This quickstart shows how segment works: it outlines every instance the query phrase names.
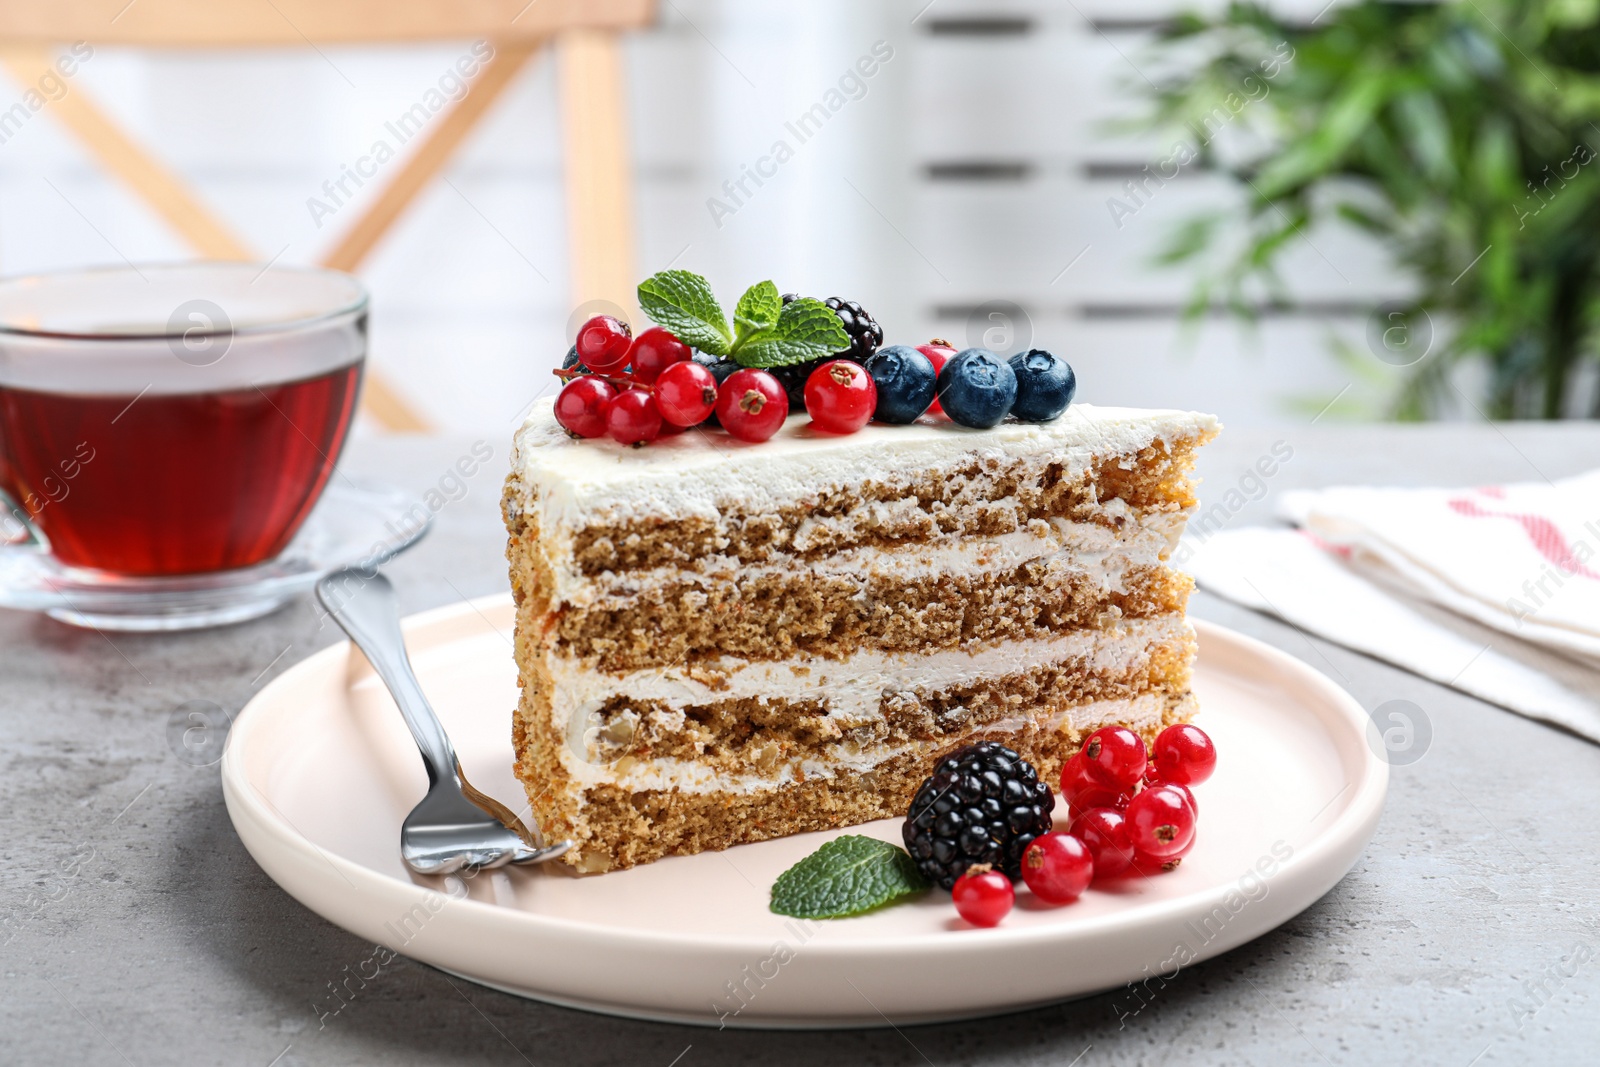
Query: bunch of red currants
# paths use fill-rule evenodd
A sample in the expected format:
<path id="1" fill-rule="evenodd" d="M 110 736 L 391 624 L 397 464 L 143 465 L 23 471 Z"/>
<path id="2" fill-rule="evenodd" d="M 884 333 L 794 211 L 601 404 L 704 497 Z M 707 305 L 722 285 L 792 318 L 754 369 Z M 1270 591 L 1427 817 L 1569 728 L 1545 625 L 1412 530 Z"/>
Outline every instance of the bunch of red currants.
<path id="1" fill-rule="evenodd" d="M 1198 811 L 1191 788 L 1205 782 L 1216 768 L 1216 749 L 1207 734 L 1191 724 L 1175 724 L 1162 731 L 1148 751 L 1140 735 L 1122 725 L 1097 729 L 1062 769 L 1059 796 L 1067 802 L 1071 817 L 1069 831 L 1045 833 L 1029 844 L 1020 867 L 1025 884 L 1044 903 L 1061 904 L 1074 900 L 1094 881 L 1171 871 L 1194 846 Z M 957 880 L 951 892 L 959 915 L 976 926 L 994 926 L 1011 910 L 1015 894 L 1009 878 L 989 868 L 972 867 Z"/>
<path id="2" fill-rule="evenodd" d="M 713 418 L 736 439 L 757 443 L 774 436 L 789 414 L 789 396 L 777 378 L 763 369 L 738 368 L 719 382 L 708 366 L 694 360 L 691 348 L 666 329 L 654 326 L 634 338 L 628 325 L 611 316 L 601 315 L 589 319 L 578 331 L 574 349 L 575 364 L 556 373 L 568 379 L 555 404 L 555 418 L 573 436 L 588 438 L 608 436 L 622 444 L 637 446 L 703 423 Z M 841 359 L 824 362 L 808 376 L 804 391 L 807 410 L 818 429 L 833 433 L 853 433 L 872 419 L 878 395 L 872 376 L 858 363 Z"/>
<path id="3" fill-rule="evenodd" d="M 716 380 L 706 368 L 692 361 L 692 350 L 666 329 L 650 328 L 634 338 L 628 325 L 611 316 L 601 315 L 589 319 L 578 331 L 574 349 L 577 364 L 556 373 L 570 378 L 555 402 L 555 418 L 572 435 L 590 439 L 608 435 L 622 444 L 639 445 L 705 420 L 719 397 Z"/>

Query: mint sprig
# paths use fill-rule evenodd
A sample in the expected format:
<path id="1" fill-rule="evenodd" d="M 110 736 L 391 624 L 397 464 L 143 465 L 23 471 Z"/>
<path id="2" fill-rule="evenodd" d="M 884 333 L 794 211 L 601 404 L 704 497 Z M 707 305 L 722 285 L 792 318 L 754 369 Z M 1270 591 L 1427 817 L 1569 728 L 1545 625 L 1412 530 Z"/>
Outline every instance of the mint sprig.
<path id="1" fill-rule="evenodd" d="M 779 876 L 772 887 L 770 909 L 774 913 L 809 919 L 846 917 L 861 914 L 930 888 L 908 853 L 893 844 L 862 835 L 844 835 L 829 842 Z"/>
<path id="2" fill-rule="evenodd" d="M 759 332 L 770 329 L 777 323 L 783 306 L 777 286 L 769 279 L 750 287 L 739 300 L 734 313 L 736 333 L 741 338 Z"/>
<path id="3" fill-rule="evenodd" d="M 640 306 L 650 318 L 673 333 L 683 342 L 712 355 L 727 355 L 734 339 L 727 326 L 724 313 L 706 280 L 697 274 L 681 270 L 668 270 L 657 273 L 639 284 L 637 294 Z"/>
<path id="4" fill-rule="evenodd" d="M 776 285 L 768 279 L 748 288 L 736 305 L 733 331 L 728 328 L 722 310 L 704 277 L 685 271 L 668 269 L 647 279 L 638 286 L 638 303 L 651 319 L 674 333 L 682 341 L 708 354 L 728 357 L 745 367 L 774 368 L 822 358 L 849 348 L 852 341 L 835 314 L 820 301 L 803 297 L 784 305 Z"/>
<path id="5" fill-rule="evenodd" d="M 851 342 L 836 314 L 820 301 L 810 298 L 800 298 L 783 306 L 775 324 L 771 328 L 746 338 L 734 353 L 734 357 L 742 366 L 764 368 L 778 367 L 820 358 L 849 348 Z"/>

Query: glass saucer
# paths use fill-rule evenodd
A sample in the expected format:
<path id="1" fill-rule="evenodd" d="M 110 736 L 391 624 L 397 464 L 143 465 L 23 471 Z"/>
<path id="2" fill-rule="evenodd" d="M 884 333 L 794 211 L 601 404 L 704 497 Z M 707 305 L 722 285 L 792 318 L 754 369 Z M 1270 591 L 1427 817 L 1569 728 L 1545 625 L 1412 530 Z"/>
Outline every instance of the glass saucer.
<path id="1" fill-rule="evenodd" d="M 167 577 L 133 577 L 62 564 L 34 541 L 0 545 L 0 608 L 40 612 L 68 624 L 105 630 L 147 632 L 196 629 L 241 622 L 270 613 L 313 586 L 328 571 L 355 563 L 375 568 L 417 542 L 430 528 L 433 514 L 414 498 L 393 487 L 355 481 L 336 474 L 300 531 L 277 558 L 255 566 L 227 571 Z"/>

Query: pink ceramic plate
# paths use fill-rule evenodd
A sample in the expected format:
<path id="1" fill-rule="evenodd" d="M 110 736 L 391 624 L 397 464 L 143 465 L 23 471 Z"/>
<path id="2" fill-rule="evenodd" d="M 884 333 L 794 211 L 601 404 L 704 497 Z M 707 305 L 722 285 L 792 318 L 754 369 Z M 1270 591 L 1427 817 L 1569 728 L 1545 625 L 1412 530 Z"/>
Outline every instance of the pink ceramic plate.
<path id="1" fill-rule="evenodd" d="M 774 877 L 835 834 L 808 834 L 581 879 L 548 867 L 482 873 L 467 881 L 414 877 L 397 854 L 400 821 L 426 790 L 422 765 L 397 712 L 363 658 L 344 643 L 320 652 L 278 677 L 240 714 L 221 763 L 227 808 L 245 845 L 267 873 L 306 906 L 365 939 L 490 986 L 537 999 L 625 1016 L 717 1026 L 860 1027 L 933 1021 L 1016 1010 L 1146 980 L 1225 951 L 1279 926 L 1322 896 L 1352 867 L 1377 825 L 1389 772 L 1369 740 L 1370 720 L 1348 694 L 1297 660 L 1241 635 L 1199 622 L 1201 652 L 1196 681 L 1203 726 L 1218 743 L 1219 770 L 1197 793 L 1201 814 L 1198 842 L 1179 870 L 1107 891 L 1092 889 L 1071 906 L 1045 909 L 1020 890 L 1017 909 L 995 930 L 965 928 L 942 892 L 854 919 L 800 923 L 767 910 Z M 472 782 L 517 810 L 526 803 L 511 772 L 510 723 L 516 696 L 509 597 L 495 597 L 414 616 L 405 627 L 418 675 L 450 732 Z M 847 830 L 899 841 L 899 819 Z"/>

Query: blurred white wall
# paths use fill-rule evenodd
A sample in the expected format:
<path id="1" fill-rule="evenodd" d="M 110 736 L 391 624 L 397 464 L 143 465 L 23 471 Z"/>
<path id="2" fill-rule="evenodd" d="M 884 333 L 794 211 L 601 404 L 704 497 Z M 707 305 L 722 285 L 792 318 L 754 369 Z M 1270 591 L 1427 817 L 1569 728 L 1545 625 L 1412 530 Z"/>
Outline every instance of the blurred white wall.
<path id="1" fill-rule="evenodd" d="M 1342 233 L 1309 234 L 1292 255 L 1291 282 L 1313 311 L 1267 319 L 1252 339 L 1227 320 L 1210 320 L 1186 343 L 1176 315 L 1191 278 L 1149 266 L 1151 252 L 1173 222 L 1230 194 L 1217 178 L 1186 174 L 1140 200 L 1137 211 L 1114 219 L 1111 197 L 1128 203 L 1125 182 L 1169 146 L 1110 135 L 1107 121 L 1130 112 L 1157 3 L 945 0 L 663 0 L 661 25 L 627 42 L 640 277 L 670 264 L 707 273 L 729 307 L 744 286 L 770 276 L 785 290 L 860 300 L 895 341 L 978 340 L 988 320 L 969 321 L 986 301 L 1008 301 L 1024 310 L 1033 341 L 1072 360 L 1086 401 L 1209 408 L 1237 426 L 1307 419 L 1325 399 L 1342 396 L 1334 415 L 1383 391 L 1393 371 L 1374 360 L 1352 370 L 1327 355 L 1327 337 L 1337 332 L 1365 355 L 1361 308 L 1398 293 L 1402 285 L 1374 250 Z M 437 424 L 473 432 L 506 432 L 535 395 L 551 386 L 570 317 L 553 59 L 544 56 L 528 67 L 444 174 L 420 198 L 361 270 L 374 295 L 372 360 Z M 306 201 L 356 159 L 472 42 L 412 48 L 143 53 L 101 48 L 72 81 L 186 178 L 262 255 L 287 263 L 314 263 L 370 200 L 393 163 L 333 215 L 315 221 Z M 0 273 L 13 274 L 90 264 L 185 258 L 188 249 L 50 120 L 48 107 L 0 147 Z M 844 84 L 848 101 L 802 144 L 789 127 L 876 47 L 880 57 L 872 77 Z M 795 153 L 729 214 L 707 205 L 781 140 Z"/>

